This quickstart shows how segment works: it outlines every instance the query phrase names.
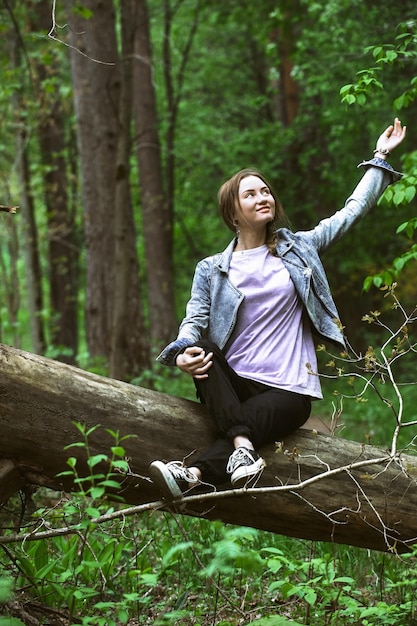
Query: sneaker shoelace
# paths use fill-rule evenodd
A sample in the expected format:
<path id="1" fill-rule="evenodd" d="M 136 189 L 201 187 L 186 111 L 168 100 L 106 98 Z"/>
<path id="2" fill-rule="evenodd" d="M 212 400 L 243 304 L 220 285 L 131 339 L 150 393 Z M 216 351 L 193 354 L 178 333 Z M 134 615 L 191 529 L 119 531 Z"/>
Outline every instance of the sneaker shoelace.
<path id="1" fill-rule="evenodd" d="M 182 480 L 193 483 L 198 482 L 197 477 L 185 467 L 181 461 L 172 461 L 167 463 L 167 467 L 173 476 L 177 480 Z"/>
<path id="2" fill-rule="evenodd" d="M 241 465 L 250 465 L 255 462 L 253 458 L 247 450 L 241 448 L 237 448 L 233 453 L 229 459 L 226 470 L 228 473 L 232 474 L 237 467 Z"/>

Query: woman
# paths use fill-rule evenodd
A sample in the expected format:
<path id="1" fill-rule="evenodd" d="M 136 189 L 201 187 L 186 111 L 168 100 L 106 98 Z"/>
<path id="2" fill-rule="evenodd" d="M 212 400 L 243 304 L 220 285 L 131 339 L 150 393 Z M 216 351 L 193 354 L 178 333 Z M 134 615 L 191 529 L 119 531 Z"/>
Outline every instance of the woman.
<path id="1" fill-rule="evenodd" d="M 311 401 L 322 398 L 312 332 L 344 349 L 345 343 L 337 312 L 319 255 L 337 241 L 362 217 L 370 210 L 386 187 L 400 177 L 386 161 L 391 151 L 403 141 L 407 130 L 397 118 L 379 138 L 373 158 L 361 164 L 366 170 L 363 177 L 343 208 L 308 231 L 293 232 L 287 228 L 276 228 L 276 223 L 285 217 L 279 202 L 265 178 L 256 170 L 242 170 L 225 183 L 219 191 L 219 207 L 225 224 L 237 234 L 224 252 L 198 262 L 194 277 L 191 296 L 176 340 L 167 346 L 157 358 L 161 363 L 176 366 L 193 377 L 198 396 L 213 419 L 219 434 L 217 441 L 189 467 L 178 461 L 150 463 L 150 475 L 166 498 L 180 498 L 187 489 L 200 485 L 220 485 L 230 478 L 232 486 L 239 486 L 258 477 L 265 463 L 256 450 L 263 445 L 281 439 L 304 424 L 310 415 Z"/>

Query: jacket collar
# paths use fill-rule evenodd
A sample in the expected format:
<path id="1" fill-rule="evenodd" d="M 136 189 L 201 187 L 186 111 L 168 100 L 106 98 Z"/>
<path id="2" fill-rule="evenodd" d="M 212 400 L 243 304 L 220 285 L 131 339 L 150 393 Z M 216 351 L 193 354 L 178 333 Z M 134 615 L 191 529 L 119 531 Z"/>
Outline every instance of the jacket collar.
<path id="1" fill-rule="evenodd" d="M 225 250 L 220 254 L 220 257 L 216 264 L 220 271 L 228 273 L 233 252 L 235 247 L 237 243 L 237 237 L 235 237 L 229 244 Z"/>
<path id="2" fill-rule="evenodd" d="M 293 247 L 294 243 L 294 236 L 293 232 L 285 228 L 281 228 L 278 232 L 278 237 L 277 248 L 278 256 L 282 257 Z"/>

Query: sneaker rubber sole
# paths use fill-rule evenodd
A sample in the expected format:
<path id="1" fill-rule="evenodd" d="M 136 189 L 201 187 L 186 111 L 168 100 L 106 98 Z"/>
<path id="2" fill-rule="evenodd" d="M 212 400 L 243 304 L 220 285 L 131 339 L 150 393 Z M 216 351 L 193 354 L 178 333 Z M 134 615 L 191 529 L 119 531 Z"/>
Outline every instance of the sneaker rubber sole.
<path id="1" fill-rule="evenodd" d="M 177 499 L 183 497 L 183 492 L 175 479 L 166 467 L 166 464 L 160 461 L 153 461 L 149 467 L 149 472 L 153 482 L 159 489 L 164 498 L 170 500 Z"/>
<path id="2" fill-rule="evenodd" d="M 231 477 L 231 482 L 234 487 L 238 486 L 242 487 L 248 480 L 255 477 L 260 474 L 265 466 L 265 462 L 263 458 L 260 457 L 256 462 L 250 465 L 243 465 L 237 468 L 233 473 Z"/>

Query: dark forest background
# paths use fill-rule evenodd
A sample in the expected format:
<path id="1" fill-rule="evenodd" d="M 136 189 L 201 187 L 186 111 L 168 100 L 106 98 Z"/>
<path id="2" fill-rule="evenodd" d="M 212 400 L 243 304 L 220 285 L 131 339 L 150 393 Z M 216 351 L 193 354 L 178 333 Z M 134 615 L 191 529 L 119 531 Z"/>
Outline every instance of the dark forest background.
<path id="1" fill-rule="evenodd" d="M 411 245 L 405 233 L 396 236 L 397 225 L 415 216 L 413 185 L 416 109 L 414 104 L 416 77 L 415 6 L 413 2 L 309 1 L 184 0 L 62 1 L 1 2 L 0 16 L 2 77 L 0 87 L 0 202 L 20 207 L 16 216 L 2 213 L 0 247 L 0 341 L 130 381 L 151 368 L 155 354 L 174 337 L 183 313 L 196 261 L 223 248 L 231 237 L 217 213 L 216 193 L 223 180 L 242 167 L 255 166 L 271 179 L 295 229 L 309 228 L 342 205 L 361 175 L 356 164 L 370 157 L 377 137 L 397 114 L 409 129 L 407 143 L 391 157 L 393 166 L 408 173 L 408 194 L 395 203 L 382 202 L 367 219 L 326 256 L 326 266 L 340 313 L 352 343 L 359 347 L 368 340 L 360 318 L 381 299 L 376 289 L 363 292 L 364 277 L 380 272 Z M 412 269 L 403 273 L 401 297 L 411 301 L 416 297 Z"/>

